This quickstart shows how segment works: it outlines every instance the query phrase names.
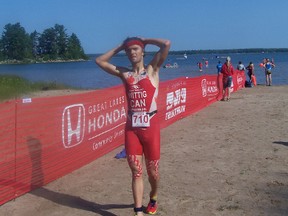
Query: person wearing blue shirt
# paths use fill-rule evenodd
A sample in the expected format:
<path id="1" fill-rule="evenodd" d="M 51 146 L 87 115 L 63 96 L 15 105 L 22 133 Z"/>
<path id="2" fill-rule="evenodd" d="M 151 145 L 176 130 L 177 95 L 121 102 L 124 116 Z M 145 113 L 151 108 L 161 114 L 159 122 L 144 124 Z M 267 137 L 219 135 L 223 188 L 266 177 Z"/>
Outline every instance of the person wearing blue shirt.
<path id="1" fill-rule="evenodd" d="M 218 74 L 219 75 L 221 71 L 222 67 L 222 65 L 221 61 L 218 61 L 218 64 L 216 66 Z"/>
<path id="2" fill-rule="evenodd" d="M 272 84 L 272 68 L 276 67 L 275 66 L 274 62 L 273 64 L 267 57 L 265 64 L 264 65 L 265 70 L 266 82 L 266 86 L 271 86 Z"/>

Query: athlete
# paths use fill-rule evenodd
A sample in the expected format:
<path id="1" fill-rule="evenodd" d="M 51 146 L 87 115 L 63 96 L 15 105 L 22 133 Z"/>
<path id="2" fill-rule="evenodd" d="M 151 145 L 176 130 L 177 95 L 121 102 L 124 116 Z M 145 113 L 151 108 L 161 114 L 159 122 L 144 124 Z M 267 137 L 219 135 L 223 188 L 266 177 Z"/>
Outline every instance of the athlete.
<path id="1" fill-rule="evenodd" d="M 263 65 L 265 69 L 266 82 L 266 86 L 271 86 L 272 84 L 272 68 L 274 68 L 275 67 L 274 60 L 272 62 L 267 58 Z"/>
<path id="2" fill-rule="evenodd" d="M 146 167 L 151 188 L 150 195 L 150 199 L 145 213 L 151 214 L 155 214 L 158 206 L 157 200 L 159 179 L 159 172 L 158 172 L 160 156 L 160 129 L 157 112 L 157 100 L 159 85 L 159 70 L 167 56 L 170 48 L 170 41 L 162 39 L 151 39 L 135 37 L 131 37 L 126 39 L 123 43 L 100 56 L 96 58 L 96 63 L 105 71 L 122 79 L 123 83 L 125 87 L 128 104 L 128 110 L 125 134 L 125 147 L 129 166 L 132 172 L 132 188 L 134 203 L 134 209 L 135 215 L 143 215 L 144 210 L 142 204 L 144 185 L 142 176 L 143 168 L 143 161 L 145 158 Z M 133 68 L 117 66 L 110 63 L 111 58 L 124 50 Z M 155 54 L 149 64 L 145 66 L 144 61 L 144 49 L 147 44 L 156 46 L 160 48 Z"/>
<path id="3" fill-rule="evenodd" d="M 250 62 L 248 66 L 247 65 L 246 70 L 248 70 L 247 75 L 248 73 L 249 80 L 251 83 L 252 77 L 254 74 L 254 66 L 253 62 Z"/>

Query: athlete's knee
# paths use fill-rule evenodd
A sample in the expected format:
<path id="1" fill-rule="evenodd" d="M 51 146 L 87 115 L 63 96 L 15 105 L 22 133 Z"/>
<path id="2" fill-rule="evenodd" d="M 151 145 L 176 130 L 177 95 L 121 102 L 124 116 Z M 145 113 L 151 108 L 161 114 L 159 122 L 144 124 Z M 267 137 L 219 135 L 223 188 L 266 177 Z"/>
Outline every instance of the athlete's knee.
<path id="1" fill-rule="evenodd" d="M 151 178 L 155 180 L 159 180 L 159 160 L 146 160 L 147 173 L 150 179 Z"/>
<path id="2" fill-rule="evenodd" d="M 128 158 L 127 156 L 129 166 L 132 172 L 132 177 L 134 178 L 138 178 L 142 176 L 143 170 L 141 162 L 140 162 L 136 156 L 137 155 L 128 155 Z"/>

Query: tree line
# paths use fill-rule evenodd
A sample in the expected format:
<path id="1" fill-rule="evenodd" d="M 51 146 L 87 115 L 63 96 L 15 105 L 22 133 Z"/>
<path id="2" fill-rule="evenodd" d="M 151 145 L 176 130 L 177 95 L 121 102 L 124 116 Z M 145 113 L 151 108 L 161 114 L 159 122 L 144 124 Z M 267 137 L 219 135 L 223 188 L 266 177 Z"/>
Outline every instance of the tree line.
<path id="1" fill-rule="evenodd" d="M 174 55 L 183 55 L 184 53 L 189 54 L 218 54 L 237 53 L 267 53 L 284 52 L 288 52 L 288 48 L 245 48 L 243 49 L 228 49 L 210 50 L 186 50 L 174 51 L 170 51 L 169 54 Z"/>
<path id="2" fill-rule="evenodd" d="M 10 24 L 10 23 L 4 26 L 4 30 L 0 39 L 0 61 L 32 62 L 45 61 L 62 61 L 71 60 L 88 59 L 88 56 L 85 54 L 80 41 L 75 33 L 68 35 L 67 31 L 63 25 L 56 24 L 52 27 L 46 29 L 41 33 L 35 31 L 31 33 L 27 33 L 24 27 L 22 27 L 20 23 Z"/>

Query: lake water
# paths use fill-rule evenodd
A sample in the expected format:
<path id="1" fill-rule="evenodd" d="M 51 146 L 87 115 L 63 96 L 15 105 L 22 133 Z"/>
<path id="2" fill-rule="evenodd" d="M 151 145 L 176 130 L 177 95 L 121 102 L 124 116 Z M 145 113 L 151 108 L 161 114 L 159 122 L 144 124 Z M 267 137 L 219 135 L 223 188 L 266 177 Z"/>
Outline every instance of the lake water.
<path id="1" fill-rule="evenodd" d="M 216 65 L 220 59 L 223 64 L 225 61 L 225 57 L 229 55 L 231 57 L 234 68 L 236 68 L 238 61 L 241 61 L 246 67 L 251 60 L 255 66 L 255 72 L 258 84 L 265 84 L 265 80 L 264 69 L 259 66 L 263 58 L 273 58 L 275 62 L 276 66 L 272 72 L 273 85 L 288 85 L 288 53 L 277 53 L 237 54 L 219 54 L 201 54 L 188 55 L 187 60 L 181 55 L 169 55 L 165 63 L 164 64 L 168 63 L 172 64 L 177 63 L 179 67 L 177 68 L 161 68 L 160 75 L 160 79 L 161 81 L 174 79 L 180 77 L 193 77 L 200 76 L 203 74 L 217 74 Z M 0 65 L 0 74 L 12 74 L 20 76 L 33 82 L 40 81 L 44 81 L 60 83 L 79 88 L 88 89 L 96 89 L 109 87 L 121 84 L 120 79 L 112 76 L 102 71 L 94 62 L 96 55 L 91 57 L 91 61 L 81 62 L 57 63 L 35 64 L 7 65 Z M 123 66 L 127 66 L 130 64 L 125 56 L 117 56 L 112 59 L 112 63 Z M 203 61 L 203 72 L 199 72 L 197 63 L 197 62 Z M 148 54 L 145 58 L 145 62 L 148 63 L 151 58 Z M 208 60 L 208 67 L 205 67 L 204 60 Z"/>

